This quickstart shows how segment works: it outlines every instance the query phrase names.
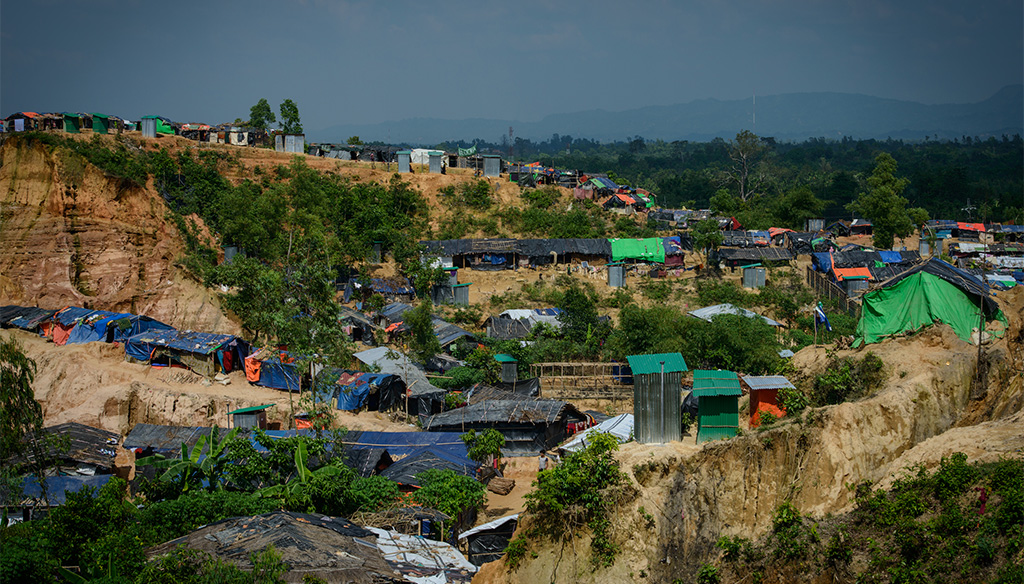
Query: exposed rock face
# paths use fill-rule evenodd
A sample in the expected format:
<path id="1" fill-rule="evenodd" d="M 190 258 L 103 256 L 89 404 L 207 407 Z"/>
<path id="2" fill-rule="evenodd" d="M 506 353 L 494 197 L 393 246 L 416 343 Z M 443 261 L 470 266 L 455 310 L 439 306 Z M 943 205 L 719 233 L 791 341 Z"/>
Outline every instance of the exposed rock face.
<path id="1" fill-rule="evenodd" d="M 108 175 L 68 150 L 11 137 L 0 146 L 0 301 L 56 309 L 69 305 L 144 314 L 180 328 L 225 333 L 238 333 L 238 325 L 226 318 L 215 295 L 187 277 L 174 261 L 183 254 L 183 246 L 175 225 L 166 220 L 167 206 L 154 190 Z"/>

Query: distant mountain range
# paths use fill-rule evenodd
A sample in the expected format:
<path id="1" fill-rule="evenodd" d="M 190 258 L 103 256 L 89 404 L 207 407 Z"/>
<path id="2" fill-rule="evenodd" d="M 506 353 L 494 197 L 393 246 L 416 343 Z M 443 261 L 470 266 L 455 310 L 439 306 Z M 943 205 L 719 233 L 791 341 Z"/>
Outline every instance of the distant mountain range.
<path id="1" fill-rule="evenodd" d="M 342 142 L 356 134 L 366 141 L 378 140 L 431 146 L 446 141 L 481 139 L 497 143 L 512 125 L 516 137 L 547 141 L 554 133 L 604 141 L 624 140 L 638 135 L 648 139 L 708 141 L 717 137 L 728 139 L 745 129 L 783 141 L 802 141 L 811 137 L 920 140 L 926 138 L 952 139 L 963 136 L 982 137 L 1024 133 L 1024 85 L 1013 85 L 1002 88 L 990 98 L 977 103 L 932 105 L 847 93 L 800 93 L 756 97 L 756 113 L 753 98 L 728 101 L 709 99 L 668 106 L 653 106 L 617 112 L 598 110 L 550 115 L 538 122 L 490 119 L 447 120 L 431 118 L 414 118 L 374 124 L 342 124 L 307 133 L 307 141 Z"/>

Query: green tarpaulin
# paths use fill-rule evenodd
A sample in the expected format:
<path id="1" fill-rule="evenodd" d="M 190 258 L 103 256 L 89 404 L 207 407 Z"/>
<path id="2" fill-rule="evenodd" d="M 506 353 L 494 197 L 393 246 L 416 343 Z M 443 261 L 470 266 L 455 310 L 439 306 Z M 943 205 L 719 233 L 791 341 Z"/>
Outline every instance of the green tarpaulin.
<path id="1" fill-rule="evenodd" d="M 645 238 L 643 239 L 608 239 L 611 245 L 612 257 L 612 261 L 620 261 L 626 259 L 639 259 L 661 263 L 665 263 L 665 255 L 664 246 L 661 238 Z"/>
<path id="2" fill-rule="evenodd" d="M 157 133 L 175 135 L 174 127 L 164 120 L 156 116 L 143 116 L 142 120 L 143 119 L 156 119 L 156 129 Z"/>
<path id="3" fill-rule="evenodd" d="M 467 157 L 476 154 L 477 150 L 476 144 L 470 148 L 459 148 L 458 151 L 459 156 L 463 157 Z"/>
<path id="4" fill-rule="evenodd" d="M 978 303 L 959 288 L 932 274 L 921 271 L 900 281 L 891 287 L 867 293 L 863 297 L 862 315 L 856 330 L 856 346 L 878 342 L 888 336 L 914 331 L 937 322 L 947 323 L 962 340 L 969 341 L 973 330 L 978 328 L 980 317 Z M 1005 321 L 1005 317 L 1000 310 L 994 315 L 987 315 Z"/>

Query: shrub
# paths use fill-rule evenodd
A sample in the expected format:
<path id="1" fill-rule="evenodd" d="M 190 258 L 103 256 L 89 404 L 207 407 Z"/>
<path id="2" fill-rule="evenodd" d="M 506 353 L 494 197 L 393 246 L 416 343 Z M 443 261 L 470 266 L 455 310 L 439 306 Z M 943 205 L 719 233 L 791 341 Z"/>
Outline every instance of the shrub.
<path id="1" fill-rule="evenodd" d="M 702 564 L 697 573 L 696 578 L 697 584 L 719 584 L 720 580 L 717 567 L 710 564 Z"/>

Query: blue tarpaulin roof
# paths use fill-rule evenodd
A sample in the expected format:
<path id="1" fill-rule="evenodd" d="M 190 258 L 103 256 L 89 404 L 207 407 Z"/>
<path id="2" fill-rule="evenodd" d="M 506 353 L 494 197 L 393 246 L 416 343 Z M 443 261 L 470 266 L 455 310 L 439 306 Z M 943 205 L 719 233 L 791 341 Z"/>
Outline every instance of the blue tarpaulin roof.
<path id="1" fill-rule="evenodd" d="M 343 438 L 342 443 L 348 448 L 385 448 L 390 455 L 397 457 L 404 457 L 426 447 L 442 450 L 455 457 L 468 458 L 468 450 L 459 432 L 424 432 L 414 431 L 406 432 L 350 431 Z M 311 430 L 269 430 L 264 433 L 272 439 L 278 439 L 300 435 L 312 436 L 316 433 Z M 266 452 L 266 449 L 258 445 L 253 437 L 253 444 L 259 452 Z"/>
<path id="2" fill-rule="evenodd" d="M 882 261 L 887 264 L 896 263 L 900 263 L 903 261 L 902 254 L 898 251 L 888 251 L 880 250 L 878 252 L 881 257 Z"/>
<path id="3" fill-rule="evenodd" d="M 66 502 L 67 492 L 78 492 L 87 486 L 97 490 L 108 482 L 114 475 L 96 475 L 92 476 L 56 476 L 44 478 L 47 493 L 46 502 L 51 505 L 61 505 Z M 42 498 L 42 489 L 35 476 L 27 476 L 22 483 L 23 494 L 27 497 Z"/>
<path id="4" fill-rule="evenodd" d="M 69 344 L 85 343 L 105 340 L 108 326 L 111 322 L 118 319 L 131 317 L 132 315 L 128 313 L 115 313 L 104 311 L 92 311 L 91 313 L 81 318 L 77 325 L 73 328 L 69 335 L 67 342 Z"/>
<path id="5" fill-rule="evenodd" d="M 73 324 L 80 319 L 85 317 L 97 311 L 93 310 L 77 307 L 67 307 L 57 312 L 54 318 L 58 324 L 66 327 Z"/>
<path id="6" fill-rule="evenodd" d="M 474 476 L 477 464 L 469 459 L 464 455 L 458 455 L 448 450 L 434 446 L 426 446 L 412 452 L 400 460 L 394 463 L 380 474 L 385 477 L 401 484 L 416 486 L 420 485 L 419 474 L 429 469 L 446 470 L 451 470 L 463 476 Z"/>
<path id="7" fill-rule="evenodd" d="M 275 351 L 259 360 L 260 364 L 259 379 L 254 383 L 259 386 L 291 391 L 298 391 L 300 387 L 300 381 L 301 375 L 294 363 L 294 358 L 287 351 Z M 256 359 L 260 350 L 254 350 L 246 359 Z M 283 353 L 285 360 L 280 359 Z"/>
<path id="8" fill-rule="evenodd" d="M 233 335 L 218 334 L 189 331 L 178 331 L 174 329 L 167 330 L 151 330 L 132 337 L 127 342 L 138 345 L 144 344 L 152 347 L 163 347 L 176 349 L 187 352 L 204 355 L 208 355 L 235 338 Z M 150 351 L 146 350 L 147 360 Z"/>
<path id="9" fill-rule="evenodd" d="M 371 386 L 381 387 L 395 375 L 380 373 L 371 373 L 343 371 L 337 382 L 337 409 L 349 411 L 358 409 L 363 406 L 366 402 L 371 390 Z"/>

